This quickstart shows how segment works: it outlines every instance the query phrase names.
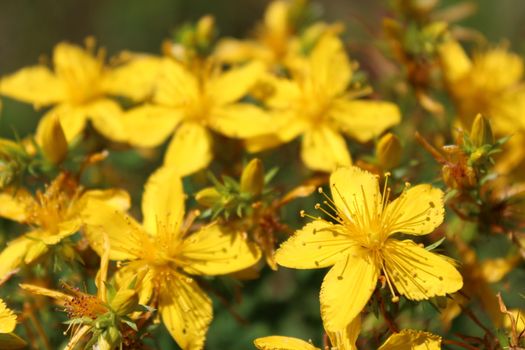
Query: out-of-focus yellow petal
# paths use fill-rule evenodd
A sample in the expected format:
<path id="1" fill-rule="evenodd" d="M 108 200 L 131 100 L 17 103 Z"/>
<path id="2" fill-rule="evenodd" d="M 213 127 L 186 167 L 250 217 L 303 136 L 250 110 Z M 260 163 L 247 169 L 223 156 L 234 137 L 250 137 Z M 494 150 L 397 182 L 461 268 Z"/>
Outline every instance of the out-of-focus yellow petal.
<path id="1" fill-rule="evenodd" d="M 185 122 L 177 129 L 173 138 L 166 152 L 164 162 L 165 166 L 172 168 L 182 177 L 193 173 L 206 167 L 212 159 L 211 137 L 206 129 L 200 124 L 189 122 Z"/>
<path id="2" fill-rule="evenodd" d="M 497 48 L 474 56 L 472 68 L 468 77 L 472 86 L 485 88 L 487 92 L 496 92 L 501 91 L 506 88 L 512 87 L 518 84 L 523 75 L 523 63 L 522 58 L 518 55 L 510 52 L 503 48 Z"/>
<path id="3" fill-rule="evenodd" d="M 352 70 L 348 58 L 341 41 L 336 35 L 325 35 L 319 41 L 311 53 L 309 60 L 309 74 L 314 83 L 324 89 L 326 94 L 330 96 L 334 96 L 344 91 L 350 82 L 352 75 Z"/>
<path id="4" fill-rule="evenodd" d="M 454 40 L 448 40 L 439 47 L 439 55 L 445 78 L 448 82 L 454 82 L 468 74 L 472 66 L 472 63 L 464 50 L 458 42 Z"/>
<path id="5" fill-rule="evenodd" d="M 61 104 L 46 113 L 41 119 L 37 127 L 36 135 L 36 139 L 40 140 L 44 138 L 45 130 L 47 124 L 51 122 L 57 115 L 66 138 L 69 143 L 77 137 L 81 133 L 85 126 L 87 118 L 87 116 L 84 108 L 66 104 Z"/>
<path id="6" fill-rule="evenodd" d="M 72 301 L 73 297 L 67 294 L 54 290 L 49 289 L 35 285 L 29 284 L 20 284 L 20 288 L 23 290 L 33 294 L 49 297 L 56 300 L 63 305 L 65 302 Z"/>
<path id="7" fill-rule="evenodd" d="M 206 334 L 209 325 L 212 319 L 212 304 L 209 298 L 192 278 L 179 275 L 173 275 L 168 279 L 160 290 L 159 301 L 159 311 L 162 317 L 163 322 L 171 335 L 182 349 L 193 350 L 199 350 L 203 348 Z"/>
<path id="8" fill-rule="evenodd" d="M 154 147 L 162 143 L 172 133 L 174 129 L 183 117 L 182 111 L 177 109 L 147 104 L 128 111 L 124 116 L 123 121 L 128 142 L 134 146 L 143 147 Z"/>
<path id="9" fill-rule="evenodd" d="M 255 264 L 260 259 L 261 253 L 256 244 L 249 242 L 245 233 L 231 230 L 214 223 L 203 228 L 186 238 L 183 242 L 180 249 L 180 259 L 183 263 L 183 267 L 189 273 L 203 275 L 221 275 L 242 270 Z"/>
<path id="10" fill-rule="evenodd" d="M 117 189 L 109 189 L 105 190 L 90 190 L 83 193 L 81 199 L 74 203 L 78 206 L 72 211 L 74 216 L 78 215 L 78 211 L 84 210 L 83 206 L 89 201 L 94 200 L 105 202 L 107 204 L 117 210 L 124 211 L 128 210 L 130 208 L 131 200 L 129 194 L 125 190 Z"/>
<path id="11" fill-rule="evenodd" d="M 489 259 L 482 261 L 480 265 L 481 272 L 485 280 L 489 283 L 495 283 L 499 281 L 506 275 L 513 270 L 514 267 L 521 262 L 520 256 L 516 255 L 517 256 L 503 258 Z"/>
<path id="12" fill-rule="evenodd" d="M 91 200 L 86 202 L 84 209 L 82 212 L 83 231 L 93 249 L 102 257 L 104 246 L 104 235 L 107 235 L 111 248 L 110 259 L 115 260 L 131 260 L 135 259 L 141 254 L 143 247 L 142 242 L 145 234 L 142 230 L 142 227 L 131 217 L 103 201 Z"/>
<path id="13" fill-rule="evenodd" d="M 324 326 L 327 331 L 337 331 L 346 328 L 360 313 L 370 298 L 376 286 L 378 277 L 378 268 L 370 257 L 358 251 L 355 251 L 336 263 L 330 270 L 324 278 L 320 293 L 321 311 Z"/>
<path id="14" fill-rule="evenodd" d="M 240 67 L 234 68 L 210 80 L 206 88 L 207 91 L 214 103 L 218 105 L 222 105 L 234 102 L 246 95 L 251 87 L 255 84 L 263 72 L 263 65 L 259 62 L 253 62 Z"/>
<path id="15" fill-rule="evenodd" d="M 147 55 L 138 55 L 132 55 L 131 60 L 111 70 L 105 74 L 103 84 L 103 90 L 108 94 L 127 97 L 135 101 L 143 101 L 148 97 L 153 95 L 154 89 L 160 70 L 162 60 L 158 57 Z"/>
<path id="16" fill-rule="evenodd" d="M 327 335 L 330 337 L 331 344 L 339 350 L 357 350 L 356 344 L 359 334 L 361 330 L 361 317 L 359 314 L 348 326 L 343 329 L 339 331 L 327 331 Z"/>
<path id="17" fill-rule="evenodd" d="M 443 202 L 444 192 L 427 184 L 421 184 L 404 191 L 397 199 L 388 204 L 384 217 L 383 223 L 387 231 L 391 234 L 398 232 L 407 233 L 417 235 L 422 235 L 430 233 L 442 223 L 444 218 L 444 200 Z"/>
<path id="18" fill-rule="evenodd" d="M 399 109 L 394 103 L 368 100 L 351 100 L 339 99 L 332 110 L 331 114 L 339 128 L 356 139 L 361 142 L 366 142 L 379 135 L 387 129 L 397 124 L 401 121 L 401 117 Z"/>
<path id="19" fill-rule="evenodd" d="M 199 90 L 197 79 L 181 64 L 171 59 L 164 59 L 162 63 L 156 88 L 154 98 L 154 102 L 164 106 L 179 107 L 186 105 L 190 101 L 198 100 Z"/>
<path id="20" fill-rule="evenodd" d="M 35 66 L 22 69 L 10 75 L 5 77 L 0 80 L 0 94 L 6 96 L 28 103 L 34 104 L 37 106 L 44 106 L 58 103 L 66 99 L 66 91 L 63 82 L 59 79 L 45 66 Z"/>
<path id="21" fill-rule="evenodd" d="M 114 141 L 121 142 L 126 141 L 126 134 L 123 122 L 123 113 L 119 105 L 115 101 L 108 99 L 100 99 L 83 107 L 85 111 L 86 116 L 89 117 L 95 128 L 98 131 L 107 138 Z"/>
<path id="22" fill-rule="evenodd" d="M 379 211 L 380 199 L 379 187 L 377 179 L 373 174 L 354 166 L 337 169 L 330 177 L 330 187 L 333 200 L 338 211 L 352 221 L 352 218 L 356 217 L 362 220 L 366 217 L 367 213 L 373 213 Z"/>
<path id="23" fill-rule="evenodd" d="M 270 33 L 274 36 L 280 35 L 283 36 L 288 32 L 290 25 L 290 3 L 283 1 L 277 0 L 279 1 L 272 1 L 268 6 L 265 12 L 264 17 L 264 23 L 266 31 Z"/>
<path id="24" fill-rule="evenodd" d="M 297 338 L 282 336 L 270 336 L 266 337 L 255 339 L 254 344 L 257 349 L 264 350 L 320 350 L 320 349 L 307 342 Z"/>
<path id="25" fill-rule="evenodd" d="M 24 258 L 31 246 L 35 244 L 35 241 L 24 236 L 23 236 L 14 240 L 10 241 L 0 254 L 0 281 L 6 276 L 10 274 L 22 264 Z"/>
<path id="26" fill-rule="evenodd" d="M 348 151 L 346 143 L 342 135 L 338 133 L 333 129 L 325 126 L 318 126 L 320 127 L 307 131 L 303 136 L 301 151 L 301 157 L 306 166 L 311 169 L 327 172 L 334 171 L 337 167 L 350 165 L 352 163 L 350 155 Z"/>
<path id="27" fill-rule="evenodd" d="M 522 310 L 516 309 L 509 310 L 509 312 L 513 315 L 514 319 L 514 326 L 516 330 L 517 333 L 520 334 L 525 330 L 525 312 Z M 512 321 L 511 319 L 507 314 L 504 319 L 504 327 L 508 329 L 512 329 Z"/>
<path id="28" fill-rule="evenodd" d="M 28 222 L 29 213 L 28 210 L 32 205 L 36 204 L 31 194 L 26 190 L 21 188 L 19 189 L 11 189 L 0 193 L 0 203 L 2 203 L 0 206 L 0 217 L 6 218 L 12 220 L 19 222 Z"/>
<path id="29" fill-rule="evenodd" d="M 210 121 L 211 127 L 216 131 L 224 135 L 234 138 L 248 138 L 262 135 L 269 132 L 273 128 L 272 124 L 273 120 L 270 115 L 260 108 L 254 105 L 243 103 L 220 107 L 213 111 L 212 118 Z"/>
<path id="30" fill-rule="evenodd" d="M 61 42 L 55 46 L 53 53 L 53 59 L 56 76 L 68 84 L 70 94 L 76 95 L 75 90 L 80 91 L 89 90 L 93 88 L 93 84 L 99 84 L 99 80 L 102 70 L 102 61 L 97 59 L 80 46 L 75 45 L 65 42 Z"/>
<path id="31" fill-rule="evenodd" d="M 16 316 L 13 312 L 13 311 L 8 308 L 2 299 L 0 299 L 0 333 L 9 333 L 13 332 L 16 326 Z"/>
<path id="32" fill-rule="evenodd" d="M 458 291 L 463 285 L 463 280 L 461 275 L 448 259 L 444 257 L 429 251 L 419 246 L 411 240 L 400 241 L 395 239 L 388 239 L 384 245 L 383 254 L 386 272 L 400 295 L 401 294 L 412 300 L 419 300 L 428 299 L 434 296 L 441 296 Z"/>
<path id="33" fill-rule="evenodd" d="M 441 337 L 438 336 L 431 333 L 407 329 L 405 329 L 398 333 L 391 335 L 386 341 L 378 350 L 441 350 Z"/>
<path id="34" fill-rule="evenodd" d="M 337 225 L 321 220 L 316 220 L 309 223 L 301 229 L 295 232 L 293 236 L 283 243 L 277 251 L 275 257 L 278 264 L 287 267 L 302 269 L 320 268 L 330 266 L 334 264 L 341 259 L 345 259 L 345 255 L 348 254 L 352 242 L 347 239 L 343 234 L 337 231 L 345 229 L 341 225 Z"/>
<path id="35" fill-rule="evenodd" d="M 159 226 L 165 227 L 161 230 L 174 236 L 169 241 L 176 239 L 185 213 L 184 208 L 185 197 L 180 176 L 172 167 L 162 167 L 150 176 L 145 185 L 142 201 L 143 225 L 147 232 L 151 234 L 156 234 Z"/>

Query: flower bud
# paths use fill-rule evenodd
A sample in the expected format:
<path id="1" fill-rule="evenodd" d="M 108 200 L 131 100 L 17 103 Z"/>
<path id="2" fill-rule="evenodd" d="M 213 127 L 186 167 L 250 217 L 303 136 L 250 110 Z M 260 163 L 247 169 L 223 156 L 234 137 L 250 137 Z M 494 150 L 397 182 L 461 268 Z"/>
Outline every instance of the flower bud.
<path id="1" fill-rule="evenodd" d="M 248 193 L 253 196 L 257 196 L 261 194 L 264 186 L 264 170 L 263 165 L 260 159 L 254 158 L 256 159 L 252 159 L 244 169 L 241 176 L 240 184 L 240 188 L 241 192 Z"/>
<path id="2" fill-rule="evenodd" d="M 207 207 L 212 207 L 220 201 L 221 197 L 221 196 L 217 190 L 213 187 L 208 187 L 199 191 L 195 196 L 195 198 L 199 204 L 200 204 Z"/>
<path id="3" fill-rule="evenodd" d="M 487 144 L 494 144 L 494 138 L 490 122 L 488 119 L 480 114 L 478 114 L 475 119 L 472 125 L 471 132 L 471 140 L 474 146 L 477 148 Z"/>
<path id="4" fill-rule="evenodd" d="M 97 344 L 97 349 L 100 350 L 112 350 L 114 349 L 120 344 L 121 340 L 121 335 L 119 330 L 115 327 L 111 327 L 108 329 L 99 336 Z"/>
<path id="5" fill-rule="evenodd" d="M 38 142 L 42 148 L 45 157 L 52 163 L 56 165 L 62 162 L 67 157 L 68 146 L 66 138 L 63 130 L 57 115 L 56 114 L 48 119 L 44 119 L 42 123 L 39 127 L 39 136 Z"/>
<path id="6" fill-rule="evenodd" d="M 210 43 L 213 38 L 215 26 L 215 21 L 213 17 L 209 15 L 205 15 L 198 22 L 196 28 L 196 36 L 197 42 L 202 43 Z"/>
<path id="7" fill-rule="evenodd" d="M 384 170 L 388 170 L 396 167 L 399 163 L 401 157 L 402 151 L 402 147 L 400 141 L 397 136 L 391 133 L 387 133 L 380 139 L 376 147 L 376 156 L 378 163 Z"/>
<path id="8" fill-rule="evenodd" d="M 114 297 L 111 301 L 110 306 L 111 308 L 117 315 L 122 316 L 126 315 L 134 311 L 137 307 L 139 303 L 139 297 L 137 291 L 134 289 L 121 288 L 117 292 Z"/>

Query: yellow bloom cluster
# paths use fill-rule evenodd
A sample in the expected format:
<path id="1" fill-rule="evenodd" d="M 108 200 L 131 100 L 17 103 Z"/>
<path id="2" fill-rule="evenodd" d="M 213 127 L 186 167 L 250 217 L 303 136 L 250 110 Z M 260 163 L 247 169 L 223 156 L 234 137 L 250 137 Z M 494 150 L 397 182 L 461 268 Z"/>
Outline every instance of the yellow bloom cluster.
<path id="1" fill-rule="evenodd" d="M 497 285 L 521 266 L 525 250 L 525 185 L 510 182 L 522 176 L 512 171 L 524 163 L 525 120 L 521 114 L 525 107 L 522 58 L 499 47 L 469 57 L 444 21 L 434 22 L 434 2 L 394 1 L 398 17 L 385 24 L 398 69 L 394 85 L 386 78 L 381 89 L 373 91 L 374 75 L 366 76 L 349 54 L 341 23 L 300 22 L 311 9 L 306 1 L 273 0 L 251 39 L 216 38 L 211 15 L 181 29 L 184 34 L 164 43 L 161 55 L 124 52 L 109 61 L 90 37 L 84 47 L 63 41 L 54 47 L 51 66 L 43 64 L 24 68 L 0 78 L 0 95 L 45 109 L 32 136 L 18 141 L 0 140 L 0 217 L 7 219 L 0 232 L 0 292 L 10 295 L 7 303 L 24 307 L 18 317 L 0 298 L 0 350 L 32 347 L 76 349 L 153 349 L 163 339 L 187 350 L 205 349 L 217 299 L 238 318 L 224 289 L 238 302 L 241 281 L 284 289 L 293 274 L 285 268 L 309 270 L 328 268 L 319 290 L 318 329 L 324 334 L 322 348 L 294 337 L 263 335 L 283 328 L 259 328 L 253 344 L 263 350 L 441 349 L 442 344 L 468 349 L 521 349 L 524 344 L 522 308 L 515 300 L 513 281 Z M 50 325 L 49 299 L 66 312 L 69 340 L 58 343 Z M 315 191 L 321 200 L 299 214 L 310 221 L 297 230 L 288 212 L 290 202 L 301 199 L 304 209 Z M 122 170 L 118 158 L 123 149 L 133 156 L 142 174 Z M 478 248 L 497 235 L 504 256 Z M 445 94 L 456 109 L 450 119 L 434 94 Z M 468 335 L 449 331 L 457 317 L 460 329 L 480 327 Z M 427 151 L 441 167 L 441 172 L 421 155 Z M 14 333 L 17 322 L 24 323 L 23 338 Z M 510 312 L 496 288 L 512 301 Z M 277 166 L 266 172 L 263 162 Z M 395 104 L 383 96 L 400 97 Z M 208 170 L 210 182 L 205 181 L 202 170 Z M 286 305 L 300 308 L 292 298 Z M 422 114 L 431 122 L 420 123 Z"/>

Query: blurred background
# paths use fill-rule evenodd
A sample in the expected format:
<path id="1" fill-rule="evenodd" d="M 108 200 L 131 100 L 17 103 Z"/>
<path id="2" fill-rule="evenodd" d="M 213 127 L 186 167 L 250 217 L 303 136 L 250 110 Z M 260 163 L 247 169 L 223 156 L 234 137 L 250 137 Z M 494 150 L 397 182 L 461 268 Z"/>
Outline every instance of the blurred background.
<path id="1" fill-rule="evenodd" d="M 110 56 L 124 50 L 154 53 L 159 53 L 162 41 L 171 35 L 174 29 L 184 23 L 194 21 L 206 13 L 215 16 L 220 36 L 248 37 L 254 25 L 262 16 L 269 1 L 257 0 L 192 0 L 158 0 L 154 1 L 132 0 L 20 0 L 14 1 L 0 0 L 0 75 L 5 75 L 25 66 L 35 64 L 44 56 L 49 57 L 55 44 L 64 40 L 82 44 L 86 36 L 94 36 L 99 46 L 105 47 Z M 250 349 L 252 341 L 257 337 L 278 334 L 311 339 L 318 345 L 322 344 L 318 292 L 325 271 L 296 271 L 281 269 L 276 274 L 265 269 L 262 279 L 245 283 L 240 304 L 233 306 L 240 319 L 235 318 L 218 299 L 214 298 L 215 316 L 208 335 L 207 349 Z M 327 0 L 315 2 L 325 21 L 342 21 L 347 27 L 346 36 L 351 54 L 359 60 L 360 52 L 375 43 L 370 40 L 381 36 L 381 21 L 390 11 L 388 1 L 371 0 L 367 1 Z M 513 50 L 521 54 L 525 53 L 525 0 L 478 0 L 476 13 L 459 23 L 482 32 L 493 44 L 508 42 Z M 33 132 L 41 114 L 28 105 L 4 98 L 0 124 L 0 137 L 14 138 L 16 134 L 22 137 Z M 141 182 L 157 165 L 140 161 L 128 153 L 118 157 L 136 178 L 130 188 L 141 188 Z M 301 223 L 296 214 L 303 201 L 297 208 L 290 206 L 286 215 L 299 227 Z M 165 337 L 158 340 L 161 349 L 177 347 L 164 331 Z M 286 168 L 276 180 L 286 183 Z M 443 7 L 457 2 L 448 0 L 442 2 Z M 422 305 L 423 311 L 434 312 L 431 307 Z M 463 326 L 457 324 L 456 331 Z M 133 194 L 136 199 L 141 194 Z"/>

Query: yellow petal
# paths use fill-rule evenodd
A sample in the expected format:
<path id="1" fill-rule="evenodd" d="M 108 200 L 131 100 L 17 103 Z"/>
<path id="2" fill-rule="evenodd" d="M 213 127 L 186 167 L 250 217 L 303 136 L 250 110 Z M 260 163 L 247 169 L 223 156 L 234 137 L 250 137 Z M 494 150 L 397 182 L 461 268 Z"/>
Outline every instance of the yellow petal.
<path id="1" fill-rule="evenodd" d="M 132 109 L 125 114 L 123 120 L 125 130 L 127 137 L 127 141 L 134 146 L 143 147 L 153 147 L 162 143 L 173 131 L 182 118 L 182 112 L 177 109 L 147 104 Z"/>
<path id="2" fill-rule="evenodd" d="M 318 350 L 320 349 L 307 342 L 300 339 L 290 337 L 282 336 L 269 336 L 266 337 L 255 339 L 254 344 L 257 349 L 264 350 Z"/>
<path id="3" fill-rule="evenodd" d="M 44 106 L 58 103 L 66 99 L 66 92 L 64 84 L 45 66 L 34 66 L 22 69 L 0 80 L 0 94 L 6 96 L 28 103 L 32 103 L 38 106 Z"/>
<path id="4" fill-rule="evenodd" d="M 274 35 L 285 35 L 289 30 L 290 24 L 290 6 L 291 4 L 285 1 L 272 1 L 268 5 L 264 15 L 264 21 L 265 29 L 270 33 Z"/>
<path id="5" fill-rule="evenodd" d="M 324 325 L 327 331 L 337 331 L 346 328 L 359 314 L 363 309 L 370 298 L 376 286 L 378 277 L 378 269 L 370 257 L 355 249 L 344 258 L 336 263 L 330 270 L 324 278 L 320 293 L 321 313 Z"/>
<path id="6" fill-rule="evenodd" d="M 92 89 L 94 84 L 99 84 L 98 80 L 101 76 L 102 68 L 102 62 L 96 59 L 84 49 L 82 47 L 65 42 L 61 42 L 55 46 L 53 53 L 53 58 L 54 66 L 57 77 L 66 82 L 70 90 L 84 91 Z"/>
<path id="7" fill-rule="evenodd" d="M 168 229 L 163 230 L 175 235 L 174 240 L 178 234 L 184 215 L 184 205 L 185 197 L 181 180 L 179 175 L 175 172 L 173 168 L 162 167 L 150 176 L 145 185 L 142 201 L 143 225 L 147 232 L 151 234 L 157 234 L 158 224 Z"/>
<path id="8" fill-rule="evenodd" d="M 35 285 L 29 284 L 19 284 L 20 288 L 23 290 L 33 294 L 49 297 L 56 300 L 62 304 L 66 302 L 71 301 L 73 297 L 64 293 Z"/>
<path id="9" fill-rule="evenodd" d="M 462 276 L 447 258 L 426 250 L 409 240 L 401 241 L 393 239 L 388 239 L 383 250 L 384 262 L 386 272 L 393 283 L 399 294 L 403 295 L 412 300 L 419 300 L 428 299 L 434 296 L 443 296 L 447 294 L 455 292 L 462 288 L 463 284 Z"/>
<path id="10" fill-rule="evenodd" d="M 135 101 L 141 101 L 153 95 L 154 89 L 160 70 L 162 60 L 158 57 L 147 55 L 137 55 L 132 56 L 130 61 L 123 64 L 107 72 L 104 77 L 103 90 L 109 94 L 127 97 Z"/>
<path id="11" fill-rule="evenodd" d="M 334 264 L 345 257 L 351 247 L 352 242 L 340 232 L 344 230 L 343 226 L 330 223 L 323 220 L 316 220 L 309 223 L 300 230 L 296 231 L 294 235 L 281 245 L 277 251 L 275 258 L 278 264 L 287 267 L 302 269 L 320 268 L 330 266 Z"/>
<path id="12" fill-rule="evenodd" d="M 83 207 L 88 201 L 92 200 L 96 200 L 101 201 L 107 204 L 117 210 L 124 211 L 128 210 L 130 208 L 131 200 L 129 194 L 125 190 L 117 189 L 109 189 L 105 190 L 89 190 L 82 194 L 81 200 L 75 202 L 79 206 L 73 210 L 78 212 L 84 209 Z M 73 215 L 77 215 L 76 213 Z"/>
<path id="13" fill-rule="evenodd" d="M 193 350 L 203 349 L 206 333 L 209 325 L 212 319 L 212 304 L 210 299 L 201 289 L 195 281 L 189 277 L 174 275 L 165 281 L 165 285 L 160 289 L 159 310 L 165 325 L 171 335 L 182 349 Z"/>
<path id="14" fill-rule="evenodd" d="M 311 169 L 327 172 L 333 171 L 340 166 L 346 166 L 351 164 L 351 158 L 345 141 L 342 135 L 341 135 L 331 128 L 324 126 L 319 127 L 306 132 L 303 136 L 301 151 L 301 157 L 306 166 Z"/>
<path id="15" fill-rule="evenodd" d="M 368 100 L 353 100 L 339 99 L 332 110 L 331 114 L 335 121 L 343 131 L 361 142 L 366 142 L 379 135 L 387 129 L 398 124 L 401 120 L 401 115 L 398 107 L 394 103 Z"/>
<path id="16" fill-rule="evenodd" d="M 101 256 L 103 255 L 104 245 L 104 234 L 108 237 L 111 249 L 110 255 L 110 259 L 115 260 L 131 260 L 135 259 L 139 256 L 143 249 L 142 242 L 145 234 L 142 230 L 142 227 L 131 217 L 121 211 L 102 201 L 96 200 L 89 200 L 85 205 L 84 209 L 81 214 L 84 228 L 83 232 L 87 238 L 92 248 Z"/>
<path id="17" fill-rule="evenodd" d="M 377 178 L 372 174 L 355 166 L 336 169 L 330 177 L 330 186 L 333 200 L 337 209 L 343 218 L 356 222 L 360 220 L 366 220 L 367 215 L 371 215 L 378 212 L 380 204 L 380 196 Z"/>
<path id="18" fill-rule="evenodd" d="M 114 141 L 121 142 L 126 141 L 126 135 L 123 122 L 123 113 L 119 105 L 115 101 L 108 99 L 100 99 L 82 108 L 87 117 L 89 117 L 95 129 L 107 138 Z"/>
<path id="19" fill-rule="evenodd" d="M 253 137 L 265 134 L 273 127 L 273 120 L 270 115 L 260 108 L 254 105 L 244 103 L 240 103 L 222 107 L 215 110 L 212 115 L 211 126 L 214 130 L 224 135 L 234 138 L 241 138 L 241 139 Z"/>
<path id="20" fill-rule="evenodd" d="M 183 262 L 185 271 L 192 274 L 205 275 L 221 275 L 242 270 L 255 264 L 260 259 L 261 253 L 257 246 L 253 243 L 249 242 L 245 233 L 231 230 L 221 226 L 217 223 L 213 223 L 203 228 L 186 238 L 181 246 L 180 260 Z"/>
<path id="21" fill-rule="evenodd" d="M 174 136 L 167 149 L 164 161 L 165 166 L 172 168 L 182 177 L 193 173 L 206 167 L 212 161 L 211 138 L 208 132 L 204 127 L 197 123 L 185 122 L 177 129 Z"/>
<path id="22" fill-rule="evenodd" d="M 442 191 L 427 184 L 422 184 L 408 189 L 403 192 L 400 197 L 388 204 L 383 217 L 383 223 L 385 226 L 385 230 L 392 234 L 398 232 L 407 233 L 417 235 L 422 235 L 430 233 L 442 223 L 444 218 L 444 203 L 443 199 L 444 195 Z"/>
<path id="23" fill-rule="evenodd" d="M 0 201 L 3 205 L 0 205 L 0 216 L 5 218 L 19 222 L 28 222 L 29 218 L 29 211 L 28 211 L 31 206 L 36 204 L 31 194 L 26 190 L 21 188 L 19 189 L 11 189 L 0 193 Z"/>
<path id="24" fill-rule="evenodd" d="M 24 236 L 10 241 L 0 254 L 0 280 L 10 274 L 22 264 L 24 258 L 31 246 L 35 244 L 35 241 Z"/>
<path id="25" fill-rule="evenodd" d="M 445 78 L 449 82 L 454 82 L 465 76 L 470 70 L 472 66 L 472 63 L 464 50 L 458 42 L 454 40 L 448 40 L 439 47 L 439 55 Z"/>
<path id="26" fill-rule="evenodd" d="M 133 280 L 136 282 L 136 288 L 139 293 L 139 304 L 147 305 L 151 298 L 155 287 L 155 271 L 151 269 L 141 261 L 131 261 L 125 266 L 119 269 L 115 274 L 115 280 L 117 288 L 127 288 Z M 143 276 L 142 278 L 138 278 L 138 276 Z"/>
<path id="27" fill-rule="evenodd" d="M 441 337 L 438 336 L 431 333 L 413 330 L 405 329 L 398 333 L 391 335 L 378 350 L 441 350 Z"/>
<path id="28" fill-rule="evenodd" d="M 16 326 L 16 316 L 13 312 L 13 311 L 8 308 L 2 299 L 0 299 L 0 333 L 9 333 L 13 332 Z"/>
<path id="29" fill-rule="evenodd" d="M 182 64 L 178 63 L 171 59 L 165 59 L 162 63 L 156 88 L 154 98 L 154 102 L 163 106 L 180 107 L 186 105 L 191 101 L 197 100 L 199 95 L 199 89 L 197 79 Z"/>
<path id="30" fill-rule="evenodd" d="M 320 40 L 313 50 L 309 59 L 309 72 L 314 83 L 324 90 L 324 93 L 333 96 L 344 91 L 350 82 L 352 75 L 352 70 L 348 58 L 341 41 L 336 35 L 325 35 Z"/>
<path id="31" fill-rule="evenodd" d="M 206 88 L 213 102 L 218 105 L 223 105 L 234 102 L 246 95 L 251 87 L 255 84 L 263 72 L 263 65 L 259 62 L 253 62 L 240 67 L 234 68 L 210 80 Z"/>
<path id="32" fill-rule="evenodd" d="M 329 336 L 331 343 L 335 348 L 342 350 L 357 350 L 356 343 L 358 337 L 361 330 L 361 317 L 359 314 L 348 326 L 341 330 L 337 331 L 327 331 L 327 335 Z"/>
<path id="33" fill-rule="evenodd" d="M 54 118 L 58 117 L 67 141 L 70 143 L 81 133 L 85 126 L 87 118 L 87 116 L 84 108 L 66 104 L 61 104 L 46 113 L 41 119 L 38 125 L 36 133 L 36 139 L 41 141 L 44 137 L 45 131 L 47 124 L 51 123 Z"/>

